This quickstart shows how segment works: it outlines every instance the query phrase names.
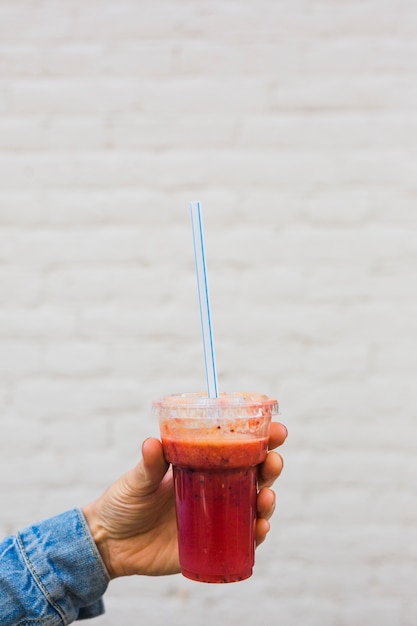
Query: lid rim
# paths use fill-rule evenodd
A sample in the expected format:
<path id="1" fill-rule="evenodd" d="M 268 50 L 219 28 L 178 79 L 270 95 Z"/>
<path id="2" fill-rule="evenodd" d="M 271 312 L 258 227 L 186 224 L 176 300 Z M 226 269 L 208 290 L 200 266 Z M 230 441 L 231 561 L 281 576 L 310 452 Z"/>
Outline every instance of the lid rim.
<path id="1" fill-rule="evenodd" d="M 216 398 L 208 397 L 207 393 L 197 392 L 188 392 L 190 393 L 172 394 L 166 396 L 160 400 L 152 402 L 152 407 L 157 408 L 182 407 L 192 408 L 219 407 L 226 406 L 235 408 L 244 407 L 263 407 L 267 406 L 272 407 L 276 405 L 278 408 L 278 400 L 263 394 L 258 393 L 236 392 L 229 394 L 223 392 Z"/>

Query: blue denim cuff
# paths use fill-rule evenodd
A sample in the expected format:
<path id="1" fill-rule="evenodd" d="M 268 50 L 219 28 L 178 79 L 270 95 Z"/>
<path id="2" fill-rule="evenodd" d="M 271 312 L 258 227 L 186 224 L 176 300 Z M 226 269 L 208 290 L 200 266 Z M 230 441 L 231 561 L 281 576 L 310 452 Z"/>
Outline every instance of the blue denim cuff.
<path id="1" fill-rule="evenodd" d="M 54 608 L 66 625 L 76 620 L 101 615 L 104 611 L 104 606 L 101 598 L 106 590 L 109 582 L 109 576 L 81 511 L 75 509 L 38 523 L 20 531 L 18 539 L 22 553 L 33 576 L 48 601 Z"/>

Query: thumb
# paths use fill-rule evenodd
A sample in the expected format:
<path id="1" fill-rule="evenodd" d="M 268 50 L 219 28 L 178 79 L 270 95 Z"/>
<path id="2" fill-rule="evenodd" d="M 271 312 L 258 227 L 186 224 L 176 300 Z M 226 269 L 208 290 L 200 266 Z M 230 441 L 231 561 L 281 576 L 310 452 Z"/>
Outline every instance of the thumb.
<path id="1" fill-rule="evenodd" d="M 141 464 L 144 478 L 150 490 L 158 488 L 159 485 L 167 471 L 169 466 L 163 455 L 163 450 L 161 442 L 155 438 L 148 438 L 143 442 L 142 449 L 142 457 Z"/>

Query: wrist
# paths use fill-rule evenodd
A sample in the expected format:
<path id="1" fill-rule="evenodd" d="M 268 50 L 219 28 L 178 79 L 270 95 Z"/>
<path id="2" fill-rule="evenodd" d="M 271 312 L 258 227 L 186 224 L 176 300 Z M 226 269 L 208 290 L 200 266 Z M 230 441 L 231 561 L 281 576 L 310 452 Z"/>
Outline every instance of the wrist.
<path id="1" fill-rule="evenodd" d="M 110 553 L 108 545 L 108 535 L 106 530 L 100 522 L 100 516 L 97 510 L 97 504 L 93 502 L 82 507 L 82 511 L 95 544 L 109 575 L 110 579 L 116 578 L 111 565 Z"/>

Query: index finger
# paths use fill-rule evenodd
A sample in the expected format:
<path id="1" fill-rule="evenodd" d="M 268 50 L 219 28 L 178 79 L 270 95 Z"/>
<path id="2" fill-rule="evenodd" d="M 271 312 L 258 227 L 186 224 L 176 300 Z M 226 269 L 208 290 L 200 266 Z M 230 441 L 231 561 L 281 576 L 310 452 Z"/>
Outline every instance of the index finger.
<path id="1" fill-rule="evenodd" d="M 283 424 L 279 422 L 271 422 L 270 427 L 270 432 L 268 445 L 268 449 L 271 450 L 283 444 L 288 434 L 287 428 Z"/>

